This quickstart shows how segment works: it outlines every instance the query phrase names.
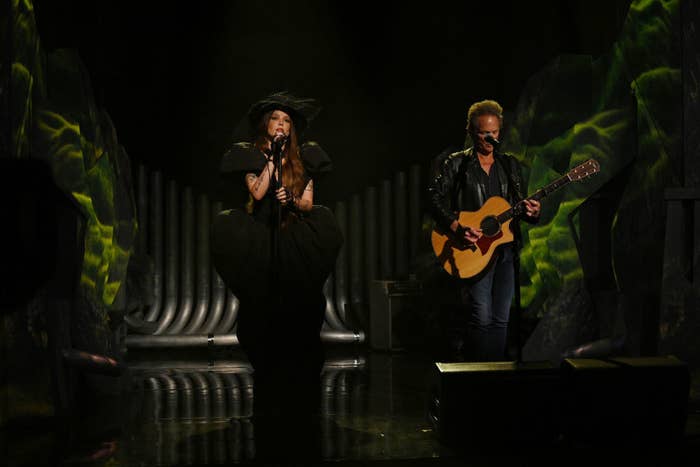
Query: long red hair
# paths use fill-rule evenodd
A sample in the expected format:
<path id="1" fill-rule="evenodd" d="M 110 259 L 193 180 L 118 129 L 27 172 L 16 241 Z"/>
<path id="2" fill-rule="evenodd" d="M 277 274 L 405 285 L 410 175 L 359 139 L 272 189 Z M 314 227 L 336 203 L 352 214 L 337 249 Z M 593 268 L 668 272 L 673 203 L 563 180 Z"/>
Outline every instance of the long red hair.
<path id="1" fill-rule="evenodd" d="M 286 162 L 282 166 L 282 184 L 296 196 L 300 197 L 304 189 L 304 169 L 301 159 L 299 145 L 294 123 L 292 118 L 290 129 L 289 137 L 282 155 Z M 257 129 L 257 137 L 255 142 L 255 146 L 262 151 L 266 149 L 268 140 L 267 133 L 268 123 L 274 109 L 265 113 L 261 119 Z"/>

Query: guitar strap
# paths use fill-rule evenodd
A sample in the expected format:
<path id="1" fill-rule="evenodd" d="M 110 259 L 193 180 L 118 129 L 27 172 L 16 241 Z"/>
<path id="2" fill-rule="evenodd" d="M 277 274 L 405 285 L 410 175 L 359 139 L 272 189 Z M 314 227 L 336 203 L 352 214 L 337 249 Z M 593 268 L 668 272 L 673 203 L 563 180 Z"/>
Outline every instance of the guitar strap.
<path id="1" fill-rule="evenodd" d="M 500 163 L 501 167 L 505 170 L 508 182 L 509 189 L 512 191 L 514 200 L 518 201 L 524 198 L 520 189 L 520 182 L 515 178 L 514 171 L 510 164 L 511 158 L 501 153 L 496 153 L 497 159 Z M 516 225 L 514 232 L 516 247 L 514 253 L 517 256 L 522 245 L 521 235 L 519 225 Z"/>
<path id="2" fill-rule="evenodd" d="M 509 187 L 512 191 L 514 195 L 514 199 L 521 200 L 523 196 L 520 189 L 520 185 L 519 181 L 515 179 L 512 168 L 510 166 L 510 158 L 504 154 L 497 153 L 498 159 L 501 163 L 501 165 L 505 170 L 508 181 Z"/>

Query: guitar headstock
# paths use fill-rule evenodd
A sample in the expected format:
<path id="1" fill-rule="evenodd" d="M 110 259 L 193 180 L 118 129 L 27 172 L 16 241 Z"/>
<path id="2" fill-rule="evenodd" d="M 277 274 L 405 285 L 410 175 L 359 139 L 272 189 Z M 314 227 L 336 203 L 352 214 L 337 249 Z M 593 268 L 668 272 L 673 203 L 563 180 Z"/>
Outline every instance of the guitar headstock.
<path id="1" fill-rule="evenodd" d="M 581 180 L 590 176 L 600 171 L 600 164 L 594 159 L 589 159 L 589 160 L 579 165 L 572 169 L 567 173 L 567 177 L 572 181 L 576 181 Z"/>

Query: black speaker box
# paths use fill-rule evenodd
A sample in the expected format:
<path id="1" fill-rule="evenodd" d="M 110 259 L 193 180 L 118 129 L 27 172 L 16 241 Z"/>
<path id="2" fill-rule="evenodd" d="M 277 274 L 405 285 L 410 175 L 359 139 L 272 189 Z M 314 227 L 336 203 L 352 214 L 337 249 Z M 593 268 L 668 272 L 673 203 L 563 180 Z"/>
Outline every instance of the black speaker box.
<path id="1" fill-rule="evenodd" d="M 560 423 L 558 419 L 560 384 L 559 369 L 548 362 L 525 363 L 505 362 L 490 362 L 486 363 L 435 363 L 435 377 L 431 395 L 430 414 L 442 442 L 449 446 L 460 448 L 499 447 L 508 447 L 520 444 L 553 443 L 558 439 Z"/>
<path id="2" fill-rule="evenodd" d="M 661 357 L 647 357 L 599 359 L 566 359 L 562 364 L 562 411 L 564 415 L 562 429 L 565 438 L 572 444 L 585 444 L 608 445 L 630 444 L 650 446 L 678 442 L 683 439 L 686 424 L 690 377 L 687 365 L 673 356 Z"/>
<path id="3" fill-rule="evenodd" d="M 370 346 L 373 350 L 390 351 L 396 351 L 419 347 L 425 338 L 423 324 L 420 319 L 420 297 L 422 293 L 421 283 L 417 281 L 382 281 L 376 280 L 369 283 L 370 311 L 369 336 Z"/>
<path id="4" fill-rule="evenodd" d="M 596 359 L 565 359 L 557 368 L 548 362 L 533 363 L 500 362 L 478 363 L 435 363 L 434 376 L 429 411 L 440 439 L 448 446 L 463 448 L 523 445 L 614 446 L 660 447 L 682 442 L 684 438 L 691 375 L 686 364 L 672 356 Z"/>

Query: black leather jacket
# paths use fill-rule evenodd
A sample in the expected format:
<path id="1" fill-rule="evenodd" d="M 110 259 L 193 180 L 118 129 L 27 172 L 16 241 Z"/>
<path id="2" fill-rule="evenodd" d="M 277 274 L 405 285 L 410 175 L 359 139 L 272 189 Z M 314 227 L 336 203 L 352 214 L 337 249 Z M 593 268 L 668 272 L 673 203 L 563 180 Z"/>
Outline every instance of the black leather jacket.
<path id="1" fill-rule="evenodd" d="M 438 163 L 434 178 L 428 187 L 429 197 L 429 210 L 438 227 L 448 231 L 451 223 L 458 218 L 458 211 L 476 211 L 487 201 L 487 188 L 483 182 L 482 169 L 472 147 L 468 149 L 451 153 Z M 507 154 L 495 153 L 496 167 L 501 191 L 504 198 L 512 205 L 524 198 L 524 186 L 520 164 L 515 158 Z M 520 232 L 516 221 L 511 223 L 516 240 L 516 244 L 520 246 Z M 534 224 L 538 219 L 521 215 L 521 219 Z"/>

